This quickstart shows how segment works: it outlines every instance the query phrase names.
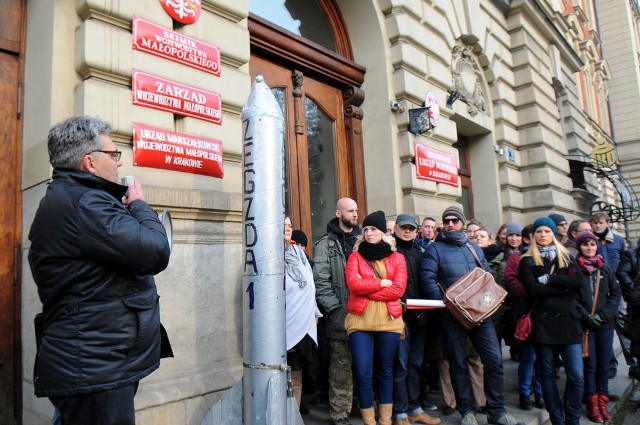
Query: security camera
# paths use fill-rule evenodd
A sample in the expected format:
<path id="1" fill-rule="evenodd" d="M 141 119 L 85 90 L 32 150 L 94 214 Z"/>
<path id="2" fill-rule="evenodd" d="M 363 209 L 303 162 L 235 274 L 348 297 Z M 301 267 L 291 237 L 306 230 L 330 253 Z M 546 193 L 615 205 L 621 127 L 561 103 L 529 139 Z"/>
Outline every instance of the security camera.
<path id="1" fill-rule="evenodd" d="M 404 107 L 399 104 L 397 100 L 394 100 L 390 102 L 390 107 L 391 111 L 401 113 L 403 113 L 405 109 L 404 108 Z"/>

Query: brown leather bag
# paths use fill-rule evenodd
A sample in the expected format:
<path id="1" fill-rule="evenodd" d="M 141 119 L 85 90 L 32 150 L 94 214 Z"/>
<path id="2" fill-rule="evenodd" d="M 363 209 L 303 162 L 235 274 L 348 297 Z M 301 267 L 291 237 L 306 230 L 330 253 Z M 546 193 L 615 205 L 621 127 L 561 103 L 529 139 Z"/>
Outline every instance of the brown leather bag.
<path id="1" fill-rule="evenodd" d="M 471 251 L 479 266 L 463 275 L 450 286 L 445 292 L 443 301 L 445 306 L 458 321 L 467 329 L 472 329 L 478 326 L 496 312 L 504 301 L 507 295 L 506 290 L 496 283 L 491 273 L 487 272 L 482 268 L 482 264 L 473 247 L 467 243 L 466 245 Z"/>

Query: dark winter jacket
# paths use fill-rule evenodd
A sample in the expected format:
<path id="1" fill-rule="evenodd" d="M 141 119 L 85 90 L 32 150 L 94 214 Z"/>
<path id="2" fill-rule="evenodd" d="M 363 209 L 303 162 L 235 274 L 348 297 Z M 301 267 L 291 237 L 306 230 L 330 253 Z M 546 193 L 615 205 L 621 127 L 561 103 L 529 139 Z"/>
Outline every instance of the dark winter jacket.
<path id="1" fill-rule="evenodd" d="M 397 252 L 401 253 L 405 257 L 408 275 L 406 289 L 402 299 L 405 303 L 407 299 L 419 299 L 424 298 L 419 285 L 420 275 L 420 270 L 423 254 L 422 250 L 412 242 L 405 242 L 396 237 L 396 244 Z M 403 320 L 413 322 L 421 318 L 423 323 L 426 318 L 426 311 L 422 310 L 407 310 L 403 315 Z"/>
<path id="2" fill-rule="evenodd" d="M 603 322 L 599 329 L 611 329 L 615 326 L 615 321 L 621 297 L 620 287 L 614 274 L 606 264 L 600 270 L 600 285 L 595 313 L 599 315 Z M 590 273 L 582 267 L 578 268 L 582 284 L 580 300 L 585 315 L 590 314 L 593 306 L 594 292 L 596 284 L 597 271 Z"/>
<path id="3" fill-rule="evenodd" d="M 623 296 L 627 304 L 627 311 L 631 313 L 632 317 L 630 338 L 631 342 L 631 354 L 640 358 L 640 249 L 632 249 L 624 253 L 623 258 L 617 270 L 617 275 L 621 288 Z"/>
<path id="4" fill-rule="evenodd" d="M 608 266 L 612 270 L 616 272 L 626 248 L 625 240 L 620 236 L 615 234 L 609 229 L 608 229 L 603 239 L 599 239 L 597 243 L 598 245 L 598 253 L 602 255 L 604 260 L 604 264 Z"/>
<path id="5" fill-rule="evenodd" d="M 34 374 L 36 396 L 65 396 L 113 389 L 135 383 L 158 368 L 161 355 L 161 330 L 159 312 L 159 298 L 152 275 L 159 273 L 168 266 L 170 250 L 165 230 L 156 213 L 144 201 L 135 200 L 127 208 L 120 201 L 127 188 L 79 170 L 54 169 L 53 178 L 35 216 L 29 235 L 30 242 L 29 262 L 43 307 L 41 326 L 36 332 L 40 336 Z"/>
<path id="6" fill-rule="evenodd" d="M 346 283 L 345 270 L 347 259 L 351 253 L 355 242 L 360 232 L 360 228 L 355 228 L 350 234 L 346 234 L 339 228 L 338 218 L 333 218 L 327 225 L 327 234 L 320 238 L 314 246 L 314 257 L 313 272 L 316 289 L 316 301 L 323 310 L 325 317 L 327 329 L 327 336 L 332 339 L 348 340 L 348 338 L 344 324 L 347 312 L 348 287 Z"/>
<path id="7" fill-rule="evenodd" d="M 580 343 L 582 338 L 582 328 L 581 321 L 584 316 L 584 310 L 579 301 L 582 285 L 581 281 L 577 274 L 577 268 L 573 262 L 568 268 L 559 268 L 557 257 L 553 263 L 545 259 L 542 266 L 535 265 L 532 257 L 521 257 L 519 268 L 519 279 L 525 289 L 529 303 L 535 305 L 532 311 L 533 328 L 530 340 L 536 343 L 566 345 Z M 554 273 L 550 275 L 547 284 L 543 284 L 538 281 L 538 277 L 550 273 L 553 264 L 555 264 Z"/>
<path id="8" fill-rule="evenodd" d="M 420 286 L 426 299 L 433 299 L 442 300 L 444 295 L 439 285 L 439 283 L 444 291 L 465 273 L 479 267 L 469 247 L 465 242 L 454 242 L 446 236 L 448 232 L 440 232 L 436 238 L 435 242 L 428 246 L 423 258 L 420 273 Z M 482 263 L 482 267 L 490 273 L 490 268 L 485 259 L 482 251 L 475 243 L 467 242 L 475 251 Z"/>

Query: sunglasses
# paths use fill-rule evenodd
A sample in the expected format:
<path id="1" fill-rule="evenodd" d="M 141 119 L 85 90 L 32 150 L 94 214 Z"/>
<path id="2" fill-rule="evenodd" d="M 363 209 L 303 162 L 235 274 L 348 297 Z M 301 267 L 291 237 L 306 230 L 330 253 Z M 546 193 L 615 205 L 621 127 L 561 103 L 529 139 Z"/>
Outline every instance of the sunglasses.
<path id="1" fill-rule="evenodd" d="M 449 223 L 453 224 L 457 224 L 460 220 L 461 219 L 455 218 L 448 219 L 447 218 L 443 219 L 443 221 L 444 224 L 449 224 Z"/>

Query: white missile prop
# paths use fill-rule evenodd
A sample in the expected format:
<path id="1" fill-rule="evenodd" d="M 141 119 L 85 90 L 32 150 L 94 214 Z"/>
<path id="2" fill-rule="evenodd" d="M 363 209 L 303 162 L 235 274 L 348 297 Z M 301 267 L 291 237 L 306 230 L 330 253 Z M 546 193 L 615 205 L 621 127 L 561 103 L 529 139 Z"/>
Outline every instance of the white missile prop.
<path id="1" fill-rule="evenodd" d="M 265 84 L 262 76 L 258 74 L 242 113 L 243 135 L 243 285 L 245 289 L 243 299 L 243 350 L 244 368 L 243 373 L 244 425 L 264 425 L 286 424 L 287 401 L 286 386 L 286 332 L 284 270 L 284 221 L 285 217 L 283 115 L 278 104 L 269 87 Z"/>

